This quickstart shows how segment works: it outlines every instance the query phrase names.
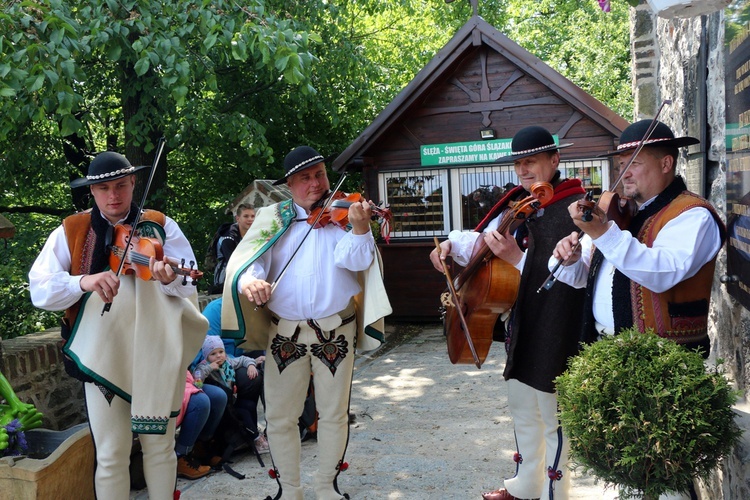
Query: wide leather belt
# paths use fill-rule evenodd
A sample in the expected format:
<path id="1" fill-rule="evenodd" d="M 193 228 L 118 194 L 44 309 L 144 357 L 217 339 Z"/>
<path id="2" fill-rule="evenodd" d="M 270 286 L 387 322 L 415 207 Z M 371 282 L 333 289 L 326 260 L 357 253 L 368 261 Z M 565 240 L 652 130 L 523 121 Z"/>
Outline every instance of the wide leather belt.
<path id="1" fill-rule="evenodd" d="M 345 325 L 355 320 L 356 318 L 356 314 L 352 314 L 342 319 L 341 326 Z M 278 325 L 280 321 L 280 317 L 272 313 L 271 317 L 271 321 L 276 325 Z M 306 320 L 300 320 L 303 321 L 308 321 Z"/>

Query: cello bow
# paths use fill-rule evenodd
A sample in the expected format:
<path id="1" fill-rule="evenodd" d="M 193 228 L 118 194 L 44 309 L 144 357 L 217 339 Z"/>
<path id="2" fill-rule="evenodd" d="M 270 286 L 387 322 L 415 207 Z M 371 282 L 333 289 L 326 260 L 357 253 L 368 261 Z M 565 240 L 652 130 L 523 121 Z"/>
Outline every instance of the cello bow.
<path id="1" fill-rule="evenodd" d="M 463 313 L 462 303 L 455 289 L 449 270 L 445 262 L 442 258 L 440 259 L 451 298 L 458 313 L 459 318 L 464 334 L 475 364 L 478 369 L 481 369 L 481 363 L 469 331 L 467 323 Z M 434 237 L 437 253 L 440 258 L 442 251 L 439 243 L 437 237 Z"/>

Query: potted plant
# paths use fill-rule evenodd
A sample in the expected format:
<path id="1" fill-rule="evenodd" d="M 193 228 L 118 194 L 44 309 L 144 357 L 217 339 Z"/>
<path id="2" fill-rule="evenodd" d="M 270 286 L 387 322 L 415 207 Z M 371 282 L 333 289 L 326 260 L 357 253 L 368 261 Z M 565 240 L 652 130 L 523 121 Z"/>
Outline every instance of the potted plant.
<path id="1" fill-rule="evenodd" d="M 655 335 L 650 331 L 644 334 L 633 328 L 585 347 L 579 355 L 571 359 L 568 370 L 556 379 L 561 423 L 570 440 L 572 462 L 585 471 L 620 489 L 620 498 L 657 498 L 661 493 L 686 491 L 694 477 L 706 480 L 721 458 L 727 455 L 740 438 L 741 431 L 735 421 L 732 408 L 737 396 L 717 367 L 706 369 L 701 355 Z"/>

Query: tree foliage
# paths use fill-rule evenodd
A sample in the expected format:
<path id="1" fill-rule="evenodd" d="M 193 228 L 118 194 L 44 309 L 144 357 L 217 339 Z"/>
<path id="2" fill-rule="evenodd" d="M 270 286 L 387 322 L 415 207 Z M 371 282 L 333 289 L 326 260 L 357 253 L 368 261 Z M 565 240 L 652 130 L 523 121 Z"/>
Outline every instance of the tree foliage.
<path id="1" fill-rule="evenodd" d="M 0 210 L 16 224 L 18 233 L 6 249 L 14 272 L 2 274 L 25 290 L 25 276 L 47 233 L 67 214 L 87 206 L 86 192 L 70 192 L 66 181 L 84 175 L 93 153 L 104 150 L 120 150 L 135 164 L 150 164 L 157 138 L 167 137 L 167 153 L 149 196 L 149 206 L 162 209 L 178 221 L 192 243 L 199 261 L 217 225 L 230 219 L 225 210 L 232 199 L 254 179 L 280 177 L 282 156 L 295 146 L 306 142 L 326 155 L 342 152 L 473 14 L 469 2 L 458 0 L 450 4 L 428 0 L 307 0 L 159 0 L 7 0 L 0 3 L 0 150 Z M 621 1 L 613 5 L 611 14 L 602 13 L 593 0 L 486 0 L 479 2 L 480 16 L 622 115 L 630 113 L 629 55 L 627 10 Z M 0 292 L 20 318 L 39 314 L 28 303 L 28 295 L 15 292 Z"/>

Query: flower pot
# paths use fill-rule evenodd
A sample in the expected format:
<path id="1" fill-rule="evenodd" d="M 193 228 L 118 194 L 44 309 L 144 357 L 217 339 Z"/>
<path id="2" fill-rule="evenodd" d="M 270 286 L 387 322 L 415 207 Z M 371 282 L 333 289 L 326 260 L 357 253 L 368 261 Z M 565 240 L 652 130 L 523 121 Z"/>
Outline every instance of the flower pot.
<path id="1" fill-rule="evenodd" d="M 84 423 L 63 431 L 56 431 L 45 429 L 38 429 L 27 431 L 26 436 L 29 446 L 28 455 L 15 457 L 0 457 L 0 500 L 22 500 L 60 498 L 94 499 L 94 484 L 93 479 L 95 457 L 93 443 L 88 426 Z"/>

